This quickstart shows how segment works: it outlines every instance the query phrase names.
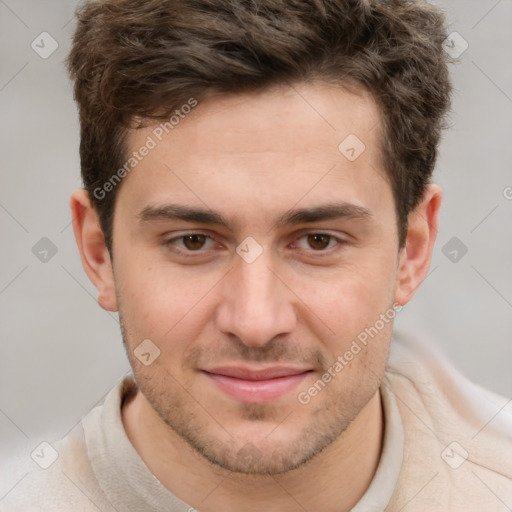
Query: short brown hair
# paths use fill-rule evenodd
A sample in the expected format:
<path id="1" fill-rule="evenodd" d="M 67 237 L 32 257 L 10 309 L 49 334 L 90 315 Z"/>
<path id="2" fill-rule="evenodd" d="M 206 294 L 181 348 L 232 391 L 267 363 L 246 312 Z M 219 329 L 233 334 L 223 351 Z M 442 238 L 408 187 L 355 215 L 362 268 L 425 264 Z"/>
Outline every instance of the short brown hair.
<path id="1" fill-rule="evenodd" d="M 80 149 L 82 180 L 99 215 L 107 246 L 111 253 L 113 215 L 118 186 L 100 199 L 94 194 L 126 160 L 125 135 L 136 119 L 163 120 L 192 97 L 199 101 L 210 95 L 250 92 L 277 85 L 319 80 L 346 86 L 354 83 L 370 91 L 381 110 L 382 153 L 385 170 L 393 191 L 397 216 L 400 248 L 404 245 L 407 232 L 407 216 L 418 204 L 433 173 L 443 121 L 449 106 L 451 88 L 443 42 L 447 36 L 444 15 L 429 3 L 419 0 L 89 0 L 77 9 L 77 26 L 68 63 L 80 112 L 81 134 Z"/>

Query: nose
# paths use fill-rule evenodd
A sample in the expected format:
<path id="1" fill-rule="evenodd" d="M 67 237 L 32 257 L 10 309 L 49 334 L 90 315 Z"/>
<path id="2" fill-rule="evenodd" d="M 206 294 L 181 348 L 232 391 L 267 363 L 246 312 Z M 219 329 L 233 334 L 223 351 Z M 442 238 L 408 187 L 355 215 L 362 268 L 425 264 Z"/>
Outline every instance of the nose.
<path id="1" fill-rule="evenodd" d="M 219 330 L 225 334 L 235 335 L 244 345 L 254 347 L 263 346 L 277 336 L 291 333 L 296 325 L 296 312 L 294 306 L 294 294 L 286 285 L 284 280 L 272 267 L 271 258 L 264 252 L 254 262 L 248 263 L 236 255 L 234 266 L 223 281 L 223 287 L 222 300 L 217 309 L 216 319 Z"/>

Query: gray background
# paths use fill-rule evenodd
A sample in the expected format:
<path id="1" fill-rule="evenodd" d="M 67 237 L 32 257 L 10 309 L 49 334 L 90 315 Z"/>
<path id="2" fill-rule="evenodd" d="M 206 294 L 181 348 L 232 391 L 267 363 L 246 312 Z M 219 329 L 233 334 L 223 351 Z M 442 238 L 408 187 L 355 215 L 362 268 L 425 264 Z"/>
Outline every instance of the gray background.
<path id="1" fill-rule="evenodd" d="M 0 277 L 0 323 L 2 330 L 0 361 L 0 458 L 3 462 L 0 489 L 0 499 L 31 469 L 30 453 L 42 440 L 53 442 L 68 432 L 129 368 L 122 346 L 117 316 L 101 309 L 96 302 L 96 294 L 81 265 L 70 225 L 69 196 L 72 190 L 80 186 L 77 113 L 62 61 L 67 53 L 74 25 L 73 14 L 76 1 L 0 0 L 1 67 L 0 71 L 1 151 L 0 229 L 2 233 Z M 414 300 L 397 316 L 397 328 L 427 334 L 465 375 L 478 383 L 509 398 L 512 393 L 512 199 L 505 198 L 505 189 L 512 193 L 512 119 L 512 0 L 447 0 L 439 3 L 445 7 L 453 30 L 459 32 L 470 45 L 452 70 L 456 90 L 450 131 L 445 134 L 435 180 L 444 188 L 441 223 L 430 273 Z M 60 45 L 53 54 L 44 60 L 30 46 L 43 30 L 48 32 Z M 42 263 L 31 250 L 42 237 L 48 237 L 57 248 L 57 254 Z M 443 252 L 443 247 L 455 236 L 469 249 L 455 264 Z"/>

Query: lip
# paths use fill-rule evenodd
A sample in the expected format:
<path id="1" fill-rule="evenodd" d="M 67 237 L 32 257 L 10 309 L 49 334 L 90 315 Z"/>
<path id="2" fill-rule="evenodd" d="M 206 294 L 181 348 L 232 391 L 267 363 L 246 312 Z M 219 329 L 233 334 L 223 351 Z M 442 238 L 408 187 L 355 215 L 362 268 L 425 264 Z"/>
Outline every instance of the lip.
<path id="1" fill-rule="evenodd" d="M 254 368 L 238 366 L 234 367 L 225 366 L 203 370 L 204 375 L 216 384 L 219 389 L 235 400 L 248 403 L 265 403 L 277 400 L 290 392 L 311 373 L 312 369 L 297 368 L 278 366 L 263 368 Z"/>

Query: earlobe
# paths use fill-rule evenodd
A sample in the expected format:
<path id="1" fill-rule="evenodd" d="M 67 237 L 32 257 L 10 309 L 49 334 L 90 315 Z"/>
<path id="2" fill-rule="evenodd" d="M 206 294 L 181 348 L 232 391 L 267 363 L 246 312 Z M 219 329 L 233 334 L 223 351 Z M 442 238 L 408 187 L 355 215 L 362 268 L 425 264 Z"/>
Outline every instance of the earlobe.
<path id="1" fill-rule="evenodd" d="M 440 186 L 436 184 L 429 184 L 426 189 L 422 200 L 415 210 L 409 215 L 408 230 L 406 244 L 400 253 L 395 292 L 395 302 L 399 304 L 404 305 L 410 301 L 427 275 L 429 270 L 433 250 L 438 228 L 438 220 L 442 197 L 442 191 Z"/>
<path id="2" fill-rule="evenodd" d="M 89 278 L 98 291 L 98 302 L 102 308 L 111 311 L 117 311 L 117 303 L 112 265 L 109 253 L 105 243 L 104 235 L 100 225 L 98 214 L 92 205 L 88 193 L 83 189 L 78 189 L 71 194 L 70 204 L 75 238 L 79 251 L 83 267 Z"/>

